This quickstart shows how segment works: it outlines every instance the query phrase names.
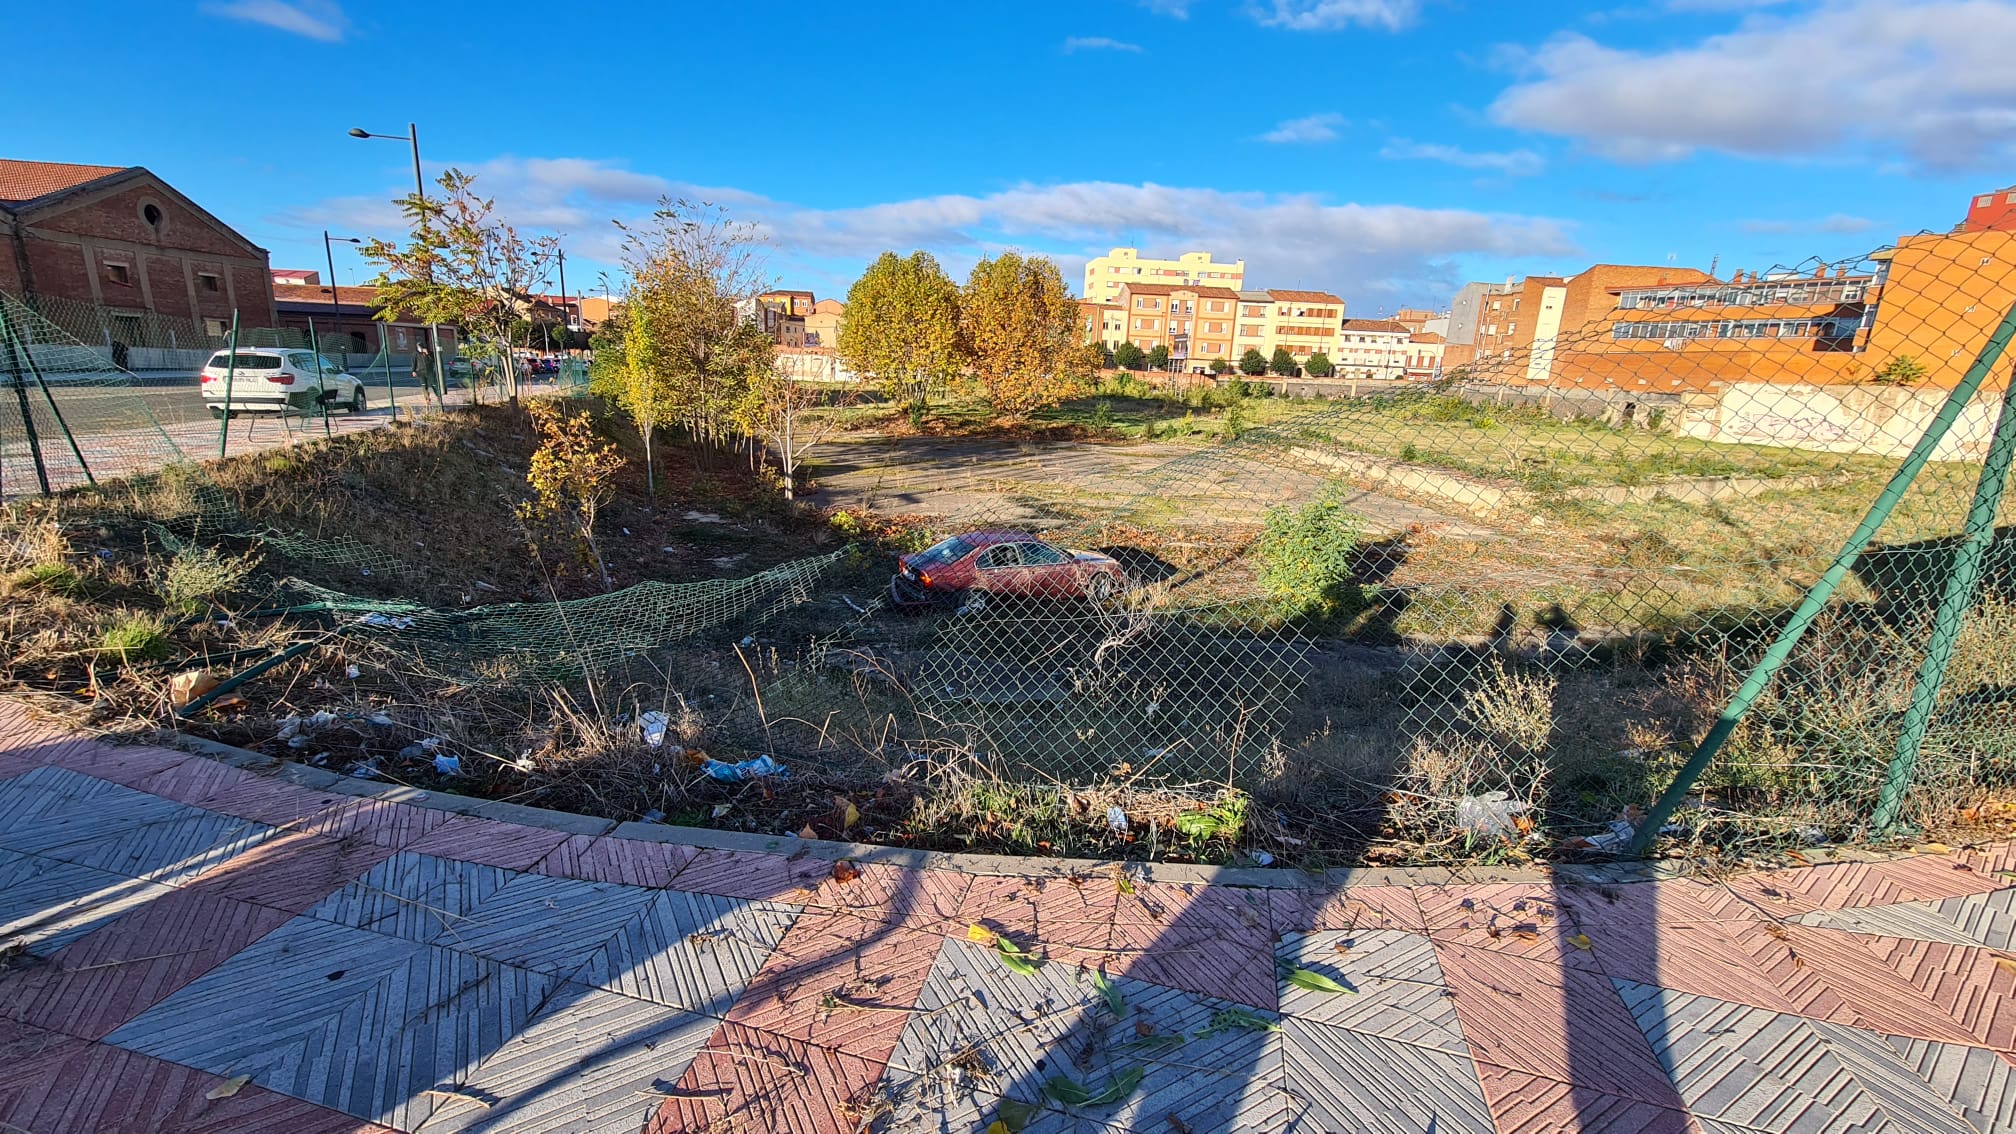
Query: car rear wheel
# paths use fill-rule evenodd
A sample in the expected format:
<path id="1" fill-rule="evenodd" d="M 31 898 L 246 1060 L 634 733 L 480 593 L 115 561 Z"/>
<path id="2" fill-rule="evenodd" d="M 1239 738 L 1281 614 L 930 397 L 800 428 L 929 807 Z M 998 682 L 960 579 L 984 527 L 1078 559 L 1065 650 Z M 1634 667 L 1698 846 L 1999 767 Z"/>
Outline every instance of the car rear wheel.
<path id="1" fill-rule="evenodd" d="M 229 416 L 227 410 L 220 406 L 212 406 L 208 409 L 213 420 L 221 420 L 225 419 Z"/>
<path id="2" fill-rule="evenodd" d="M 985 590 L 975 587 L 967 590 L 962 593 L 958 602 L 957 613 L 961 615 L 976 614 L 985 610 L 988 604 L 988 596 Z"/>
<path id="3" fill-rule="evenodd" d="M 367 411 L 367 400 L 364 388 L 360 385 L 354 390 L 348 405 L 348 409 L 351 414 L 361 414 Z"/>

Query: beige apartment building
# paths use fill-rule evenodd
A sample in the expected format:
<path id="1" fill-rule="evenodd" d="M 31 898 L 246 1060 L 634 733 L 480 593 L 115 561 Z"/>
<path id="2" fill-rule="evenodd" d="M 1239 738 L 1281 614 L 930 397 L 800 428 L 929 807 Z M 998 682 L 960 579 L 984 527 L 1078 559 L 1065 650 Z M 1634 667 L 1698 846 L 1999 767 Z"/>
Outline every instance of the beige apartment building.
<path id="1" fill-rule="evenodd" d="M 1261 352 L 1270 358 L 1274 350 L 1285 348 L 1299 363 L 1305 363 L 1311 354 L 1321 352 L 1334 358 L 1339 342 L 1340 328 L 1344 320 L 1345 304 L 1342 298 L 1327 292 L 1303 290 L 1269 289 L 1265 294 L 1269 297 L 1268 340 Z"/>
<path id="2" fill-rule="evenodd" d="M 835 298 L 818 299 L 804 318 L 804 338 L 806 347 L 832 348 L 838 345 L 840 328 L 844 320 L 845 304 Z"/>
<path id="3" fill-rule="evenodd" d="M 1121 286 L 1130 283 L 1176 286 L 1201 286 L 1229 288 L 1235 291 L 1244 286 L 1245 262 L 1240 260 L 1229 263 L 1214 260 L 1209 252 L 1185 252 L 1173 260 L 1141 257 L 1137 248 L 1112 248 L 1107 255 L 1093 258 L 1086 264 L 1082 297 L 1088 301 L 1108 303 L 1118 300 Z"/>
<path id="4" fill-rule="evenodd" d="M 1083 303 L 1088 334 L 1111 348 L 1128 341 L 1148 352 L 1158 346 L 1169 348 L 1172 364 L 1179 368 L 1208 367 L 1213 360 L 1237 361 L 1233 352 L 1238 292 L 1228 288 L 1201 286 L 1197 287 L 1131 283 L 1122 286 L 1114 304 Z"/>

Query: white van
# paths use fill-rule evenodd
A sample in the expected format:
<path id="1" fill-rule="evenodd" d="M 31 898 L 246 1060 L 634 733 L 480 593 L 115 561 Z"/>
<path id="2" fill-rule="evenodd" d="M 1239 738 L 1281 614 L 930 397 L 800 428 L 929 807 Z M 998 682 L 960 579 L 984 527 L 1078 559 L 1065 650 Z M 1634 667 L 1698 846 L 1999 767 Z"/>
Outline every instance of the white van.
<path id="1" fill-rule="evenodd" d="M 321 413 L 325 397 L 329 408 L 361 413 L 368 409 L 364 384 L 326 356 L 317 357 L 314 352 L 304 349 L 239 347 L 234 358 L 230 350 L 215 352 L 201 371 L 201 393 L 214 419 L 226 416 L 226 392 L 228 376 L 230 412 L 276 412 Z"/>

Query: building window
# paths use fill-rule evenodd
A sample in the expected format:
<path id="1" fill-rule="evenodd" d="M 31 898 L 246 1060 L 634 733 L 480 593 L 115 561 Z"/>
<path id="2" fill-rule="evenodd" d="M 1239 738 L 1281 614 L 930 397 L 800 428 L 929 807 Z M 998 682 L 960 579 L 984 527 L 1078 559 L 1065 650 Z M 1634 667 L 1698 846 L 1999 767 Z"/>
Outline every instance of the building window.
<path id="1" fill-rule="evenodd" d="M 226 321 L 220 318 L 205 318 L 203 322 L 204 332 L 207 337 L 214 338 L 224 338 L 227 334 Z"/>
<path id="2" fill-rule="evenodd" d="M 122 263 L 107 263 L 105 266 L 108 279 L 114 283 L 122 285 L 130 285 L 131 281 L 130 267 Z"/>
<path id="3" fill-rule="evenodd" d="M 207 293 L 219 293 L 221 289 L 221 278 L 215 273 L 198 273 L 197 279 L 202 290 Z"/>
<path id="4" fill-rule="evenodd" d="M 152 201 L 146 201 L 140 206 L 139 213 L 140 217 L 149 230 L 158 238 L 164 234 L 165 228 L 165 215 L 160 207 Z"/>

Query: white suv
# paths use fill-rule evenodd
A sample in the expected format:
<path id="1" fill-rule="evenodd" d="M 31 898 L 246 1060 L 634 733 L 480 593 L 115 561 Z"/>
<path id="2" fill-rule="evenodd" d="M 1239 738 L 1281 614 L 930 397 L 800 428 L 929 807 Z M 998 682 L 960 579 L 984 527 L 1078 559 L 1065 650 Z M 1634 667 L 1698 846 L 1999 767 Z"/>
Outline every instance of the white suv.
<path id="1" fill-rule="evenodd" d="M 230 413 L 260 411 L 319 413 L 325 401 L 330 408 L 342 408 L 357 414 L 368 409 L 363 381 L 344 372 L 339 364 L 322 355 L 319 362 L 314 352 L 300 349 L 240 347 L 236 352 L 235 369 L 231 350 L 215 352 L 201 371 L 201 391 L 213 418 L 224 418 L 228 376 Z"/>

